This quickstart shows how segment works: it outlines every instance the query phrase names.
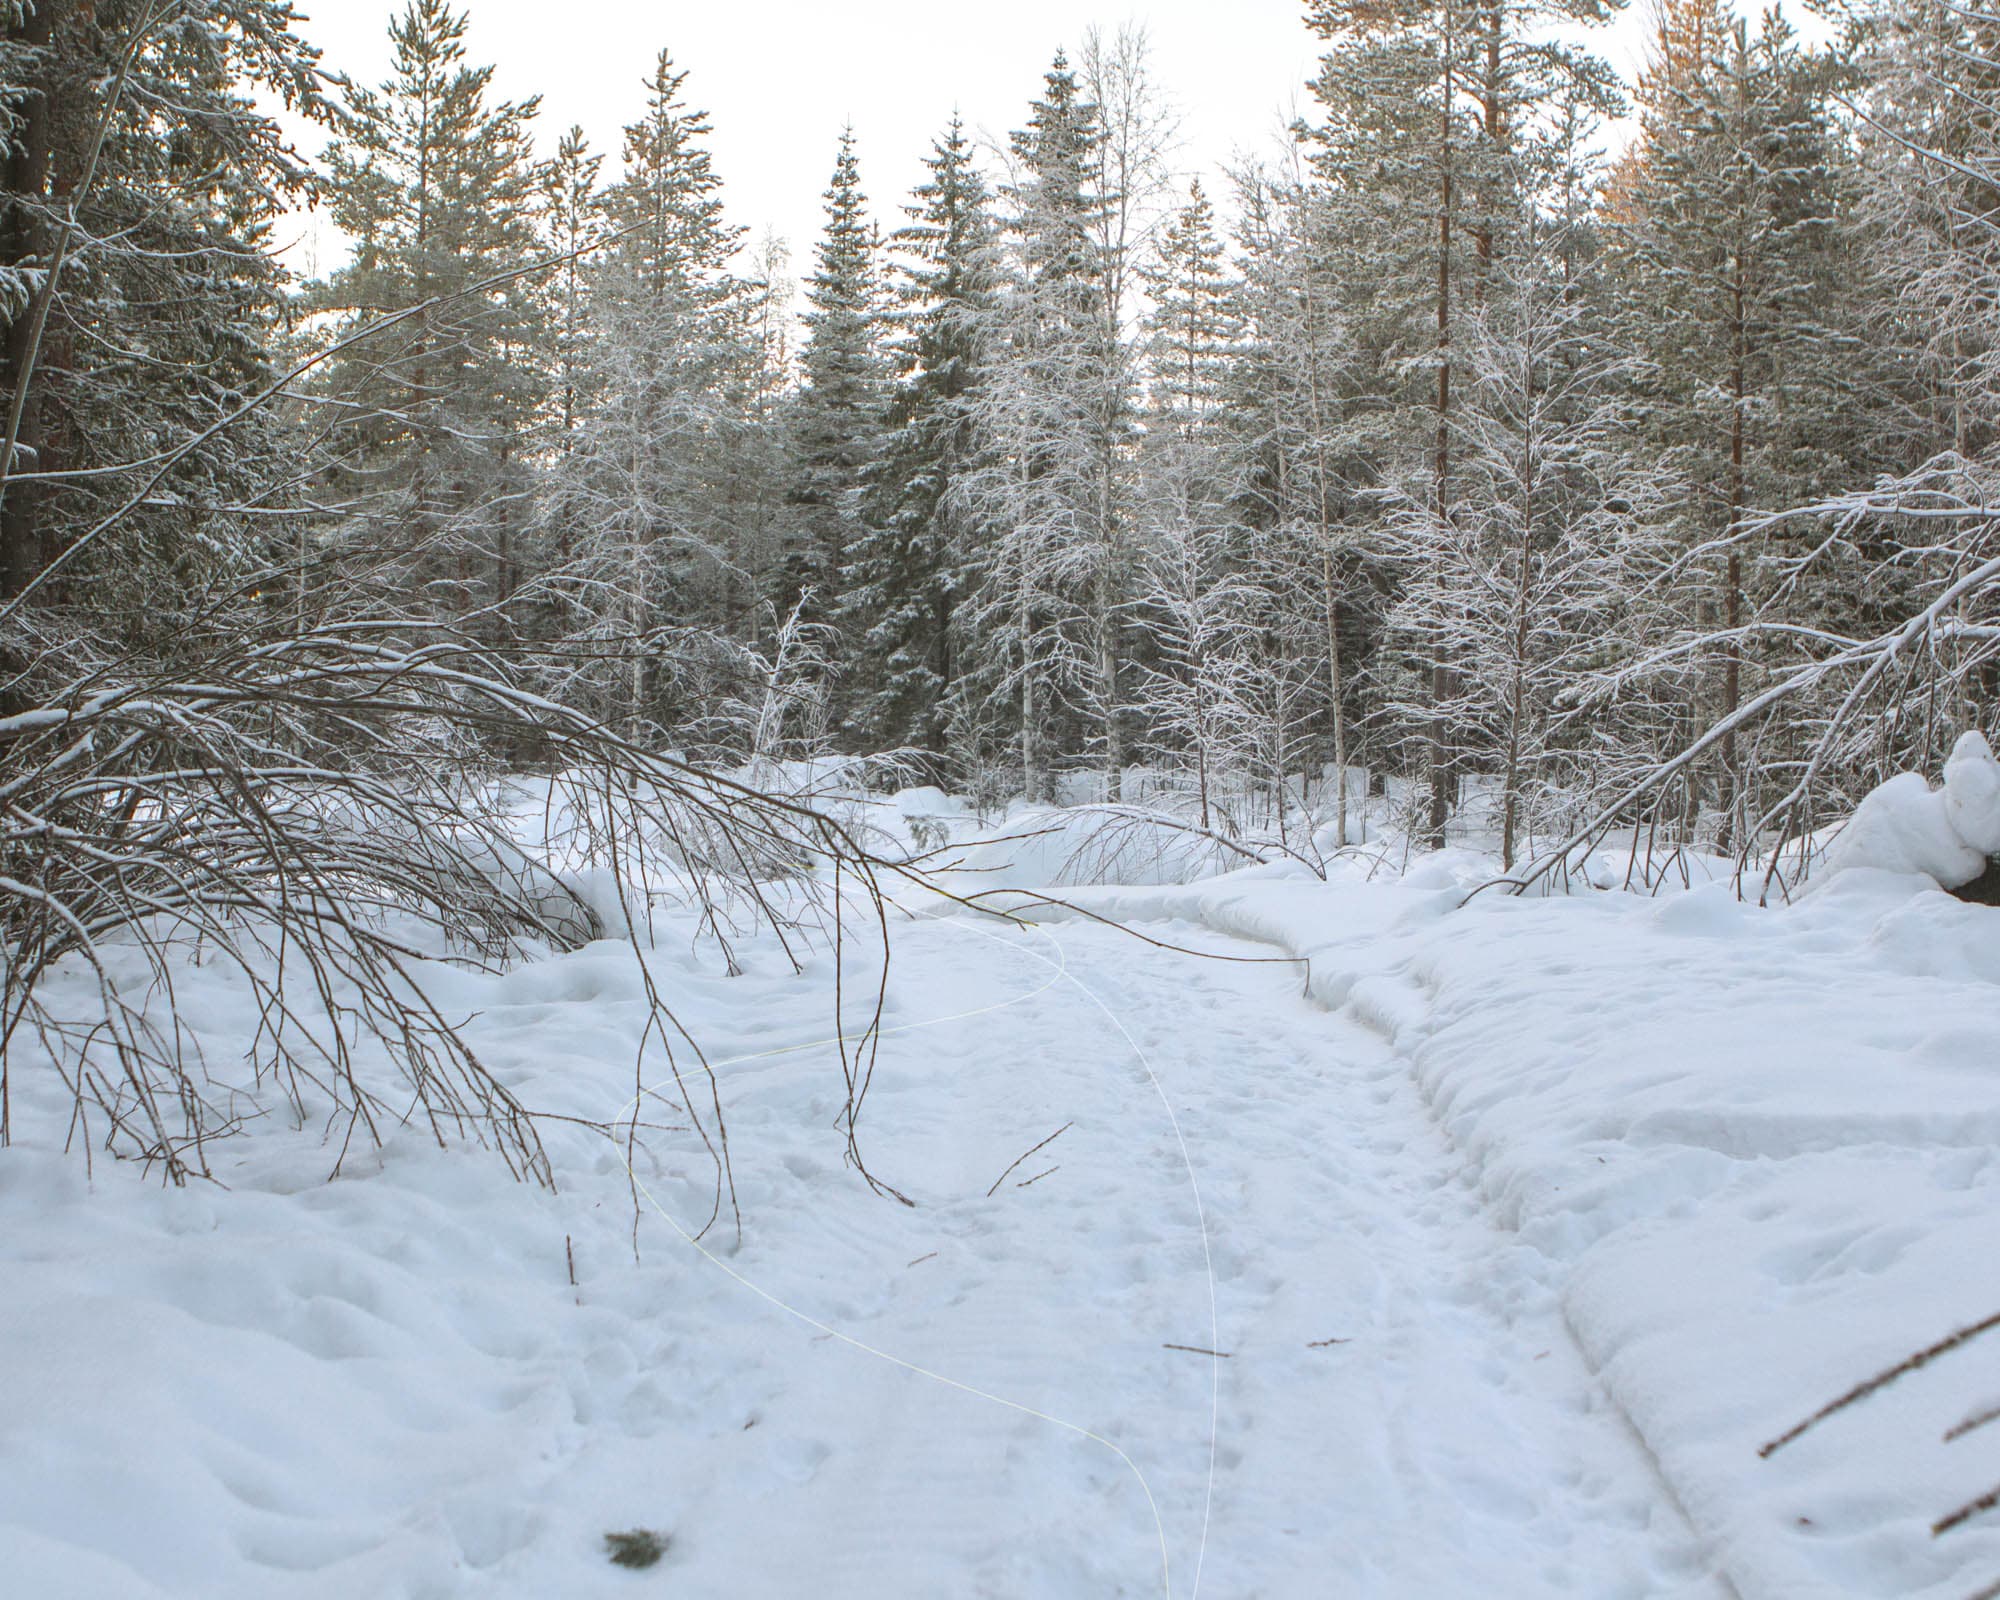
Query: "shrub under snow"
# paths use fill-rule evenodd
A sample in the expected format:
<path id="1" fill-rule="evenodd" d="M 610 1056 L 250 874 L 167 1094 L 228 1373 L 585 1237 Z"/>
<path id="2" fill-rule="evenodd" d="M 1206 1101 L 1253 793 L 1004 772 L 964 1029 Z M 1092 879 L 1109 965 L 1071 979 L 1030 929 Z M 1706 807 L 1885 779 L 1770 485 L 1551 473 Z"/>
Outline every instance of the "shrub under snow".
<path id="1" fill-rule="evenodd" d="M 1900 773 L 1870 792 L 1828 848 L 1826 861 L 1814 877 L 1822 882 L 1842 872 L 1860 868 L 1928 875 L 1948 890 L 1960 887 L 1980 876 L 2000 849 L 2000 764 L 1983 734 L 1972 730 L 1959 737 L 1945 766 L 1943 786 L 1934 790 L 1919 773 Z"/>

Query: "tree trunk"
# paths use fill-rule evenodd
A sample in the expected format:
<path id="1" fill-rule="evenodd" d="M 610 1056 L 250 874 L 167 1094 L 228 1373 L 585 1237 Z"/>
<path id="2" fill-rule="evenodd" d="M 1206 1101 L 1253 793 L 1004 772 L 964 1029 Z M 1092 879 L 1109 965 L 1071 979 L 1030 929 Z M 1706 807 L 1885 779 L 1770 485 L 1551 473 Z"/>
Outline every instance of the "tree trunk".
<path id="1" fill-rule="evenodd" d="M 1747 332 L 1745 322 L 1746 289 L 1742 254 L 1739 248 L 1732 280 L 1732 356 L 1728 534 L 1733 538 L 1745 508 L 1745 403 L 1747 384 Z M 1725 647 L 1721 714 L 1725 719 L 1736 712 L 1741 698 L 1741 645 L 1735 634 L 1742 623 L 1743 579 L 1740 549 L 1732 542 L 1728 553 L 1724 595 L 1724 626 L 1729 636 Z M 1735 732 L 1731 729 L 1720 741 L 1721 783 L 1718 846 L 1725 855 L 1736 846 L 1743 791 Z"/>
<path id="2" fill-rule="evenodd" d="M 1329 691 L 1332 703 L 1333 754 L 1336 777 L 1336 849 L 1348 844 L 1348 800 L 1345 780 L 1346 758 L 1346 733 L 1342 700 L 1342 665 L 1339 641 L 1337 603 L 1330 543 L 1323 526 L 1321 543 L 1323 603 L 1327 640 Z"/>
<path id="3" fill-rule="evenodd" d="M 1513 867 L 1521 804 L 1523 747 L 1525 740 L 1526 682 L 1531 634 L 1530 594 L 1531 590 L 1536 486 L 1535 363 L 1531 349 L 1527 357 L 1525 428 L 1520 470 L 1521 529 L 1517 552 L 1516 592 L 1513 598 L 1512 639 L 1513 662 L 1503 786 L 1502 866 L 1505 871 Z"/>
<path id="4" fill-rule="evenodd" d="M 1339 647 L 1337 593 L 1334 579 L 1320 367 L 1317 308 L 1312 277 L 1312 265 L 1309 259 L 1303 263 L 1303 288 L 1306 317 L 1306 376 L 1315 465 L 1318 546 L 1321 559 L 1322 596 L 1327 646 L 1328 678 L 1334 758 L 1337 775 L 1336 814 L 1336 848 L 1348 844 L 1348 808 L 1345 782 L 1346 736 L 1341 656 Z"/>
<path id="5" fill-rule="evenodd" d="M 1042 781 L 1039 766 L 1039 750 L 1036 725 L 1037 705 L 1031 649 L 1029 589 L 1026 569 L 1027 553 L 1023 551 L 1016 595 L 1015 617 L 1021 672 L 1019 696 L 1021 756 L 1024 794 L 1031 803 L 1041 800 Z"/>
<path id="6" fill-rule="evenodd" d="M 38 214 L 47 197 L 54 132 L 47 84 L 30 85 L 19 106 L 16 145 L 4 165 L 4 220 L 0 220 L 0 250 L 9 266 L 39 260 L 46 266 L 52 241 Z M 43 557 L 38 514 L 42 491 L 34 484 L 8 482 L 0 512 L 0 598 L 19 594 L 39 571 Z M 25 309 L 8 327 L 0 358 L 0 388 L 11 408 L 33 358 L 34 318 Z M 21 459 L 44 471 L 51 467 L 40 393 L 32 386 L 22 398 L 18 441 Z M 45 48 L 52 42 L 56 5 L 45 0 L 7 30 L 11 39 L 30 49 Z M 10 474 L 20 462 L 5 464 Z"/>
<path id="7" fill-rule="evenodd" d="M 1435 512 L 1441 527 L 1449 520 L 1450 424 L 1452 342 L 1452 291 L 1451 268 L 1453 183 L 1453 43 L 1448 27 L 1445 39 L 1445 82 L 1441 116 L 1439 238 L 1436 320 L 1437 373 L 1435 455 Z M 1457 799 L 1458 773 L 1450 734 L 1446 726 L 1447 709 L 1456 693 L 1456 673 L 1441 651 L 1431 673 L 1430 803 L 1425 837 L 1431 849 L 1444 847 L 1448 822 Z"/>

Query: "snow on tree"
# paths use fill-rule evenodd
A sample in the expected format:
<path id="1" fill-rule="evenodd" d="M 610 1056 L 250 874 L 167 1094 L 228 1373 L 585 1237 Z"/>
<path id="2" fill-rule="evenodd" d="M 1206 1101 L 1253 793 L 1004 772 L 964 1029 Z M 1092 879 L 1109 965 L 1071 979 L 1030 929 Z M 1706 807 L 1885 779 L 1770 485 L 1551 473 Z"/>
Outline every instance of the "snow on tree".
<path id="1" fill-rule="evenodd" d="M 1748 513 L 1807 499 L 1845 482 L 1856 408 L 1849 382 L 1856 372 L 1861 330 L 1843 315 L 1847 258 L 1837 220 L 1849 192 L 1820 70 L 1775 16 L 1756 35 L 1718 4 L 1682 8 L 1677 24 L 1687 36 L 1670 40 L 1641 88 L 1643 141 L 1622 184 L 1610 237 L 1629 343 L 1646 361 L 1641 428 L 1663 460 L 1692 486 L 1679 536 L 1709 594 L 1698 625 L 1715 636 L 1710 672 L 1689 715 L 1695 726 L 1735 713 L 1759 669 L 1744 629 L 1778 595 L 1758 544 L 1744 534 Z M 1718 748 L 1709 797 L 1725 849 L 1738 840 L 1756 801 L 1733 733 Z"/>
<path id="2" fill-rule="evenodd" d="M 643 116 L 625 129 L 622 171 L 602 200 L 615 240 L 589 284 L 590 326 L 578 444 L 551 467 L 539 512 L 575 556 L 557 580 L 573 641 L 589 641 L 602 663 L 589 674 L 593 706 L 636 732 L 694 715 L 728 681 L 761 628 L 776 632 L 776 541 L 756 541 L 759 519 L 738 515 L 744 501 L 769 504 L 742 481 L 740 447 L 754 429 L 762 360 L 742 283 L 730 271 L 742 231 L 724 219 L 719 180 L 705 145 L 708 119 L 684 101 L 685 74 L 661 51 L 648 78 Z"/>
<path id="3" fill-rule="evenodd" d="M 0 9 L 0 413 L 6 417 L 0 451 L 0 711 L 22 702 L 44 670 L 59 674 L 107 648 L 169 649 L 205 604 L 229 593 L 262 559 L 296 493 L 269 493 L 267 470 L 291 445 L 275 418 L 261 413 L 229 431 L 215 426 L 276 376 L 288 278 L 271 245 L 272 223 L 315 191 L 318 176 L 288 145 L 269 109 L 280 102 L 320 120 L 328 114 L 315 50 L 298 35 L 291 7 L 276 0 L 218 0 L 200 7 L 158 7 L 125 0 L 41 0 Z"/>
<path id="4" fill-rule="evenodd" d="M 876 235 L 861 185 L 852 127 L 843 130 L 825 203 L 826 223 L 806 290 L 805 341 L 801 355 L 802 381 L 793 405 L 792 434 L 797 469 L 791 499 L 797 521 L 796 546 L 791 555 L 792 604 L 810 591 L 814 599 L 805 612 L 812 619 L 838 614 L 849 553 L 863 539 L 861 517 L 864 475 L 880 451 L 889 373 L 880 347 L 884 309 Z"/>
<path id="5" fill-rule="evenodd" d="M 351 259 L 314 290 L 312 301 L 336 338 L 383 311 L 413 313 L 392 341 L 348 347 L 323 368 L 329 401 L 346 412 L 331 486 L 342 507 L 346 544 L 396 552 L 411 582 L 425 586 L 439 614 L 475 619 L 492 632 L 518 580 L 511 540 L 527 481 L 523 446 L 545 397 L 543 305 L 525 277 L 512 275 L 535 260 L 535 168 L 530 141 L 537 102 L 490 101 L 491 68 L 465 65 L 466 16 L 439 0 L 411 0 L 390 25 L 391 75 L 373 90 L 342 80 L 349 107 L 327 157 L 333 187 L 332 220 L 355 241 Z"/>
<path id="6" fill-rule="evenodd" d="M 955 119 L 925 159 L 929 175 L 913 194 L 905 225 L 895 233 L 894 299 L 886 341 L 897 370 L 878 470 L 869 478 L 860 532 L 842 581 L 845 631 L 858 665 L 852 717 L 863 738 L 876 750 L 914 747 L 941 762 L 965 725 L 960 654 L 969 644 L 959 611 L 972 587 L 977 552 L 990 536 L 965 502 L 958 485 L 979 459 L 974 416 L 986 371 L 984 340 L 1002 270 L 991 196 L 961 122 Z"/>

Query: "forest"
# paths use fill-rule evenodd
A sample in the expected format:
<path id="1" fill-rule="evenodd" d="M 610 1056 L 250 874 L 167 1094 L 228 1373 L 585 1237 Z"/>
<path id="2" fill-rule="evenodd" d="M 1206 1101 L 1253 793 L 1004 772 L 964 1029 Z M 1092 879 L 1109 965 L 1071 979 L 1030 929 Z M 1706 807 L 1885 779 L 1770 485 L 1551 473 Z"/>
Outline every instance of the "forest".
<path id="1" fill-rule="evenodd" d="M 1476 793 L 1509 864 L 1605 813 L 1728 853 L 1810 826 L 1900 765 L 1927 766 L 1992 686 L 1987 476 L 1995 413 L 1995 20 L 1937 0 L 1847 6 L 1826 48 L 1711 0 L 1662 5 L 1644 78 L 1626 86 L 1583 44 L 1599 3 L 1306 4 L 1324 58 L 1293 143 L 1212 195 L 1174 170 L 1173 113 L 1135 28 L 1060 50 L 1001 149 L 944 127 L 917 192 L 872 209 L 852 137 L 838 143 L 797 318 L 785 247 L 730 224 L 692 71 L 661 49 L 616 153 L 542 136 L 536 103 L 500 101 L 445 0 L 414 0 L 392 24 L 394 71 L 373 87 L 337 75 L 283 0 L 10 0 L 5 87 L 3 704 L 13 715 L 312 652 L 451 647 L 465 665 L 646 745 L 725 765 L 822 751 L 895 753 L 977 793 L 1145 798 L 1214 820 L 1352 766 L 1406 781 L 1419 828 L 1438 841 Z M 282 218 L 318 205 L 353 248 L 324 278 L 300 282 L 270 247 Z M 468 760 L 532 760 L 533 728 L 464 728 Z M 324 124 L 323 160 L 288 147 L 267 109 L 281 100 Z M 1603 128 L 1626 116 L 1638 131 L 1614 158 Z"/>
<path id="2" fill-rule="evenodd" d="M 1718 0 L 1662 0 L 1641 79 L 1625 85 L 1587 45 L 1599 0 L 1309 0 L 1300 19 L 1323 54 L 1290 140 L 1212 193 L 1177 169 L 1173 108 L 1134 26 L 1059 48 L 1004 141 L 944 126 L 914 194 L 872 203 L 851 132 L 831 150 L 824 228 L 796 285 L 785 245 L 731 223 L 693 69 L 658 51 L 615 153 L 541 129 L 539 102 L 500 99 L 448 0 L 411 0 L 391 22 L 392 71 L 367 86 L 322 60 L 288 0 L 9 0 L 0 63 L 4 440 L 0 462 L 0 827 L 10 1036 L 53 962 L 167 913 L 222 930 L 253 908 L 321 949 L 324 896 L 356 893 L 495 940 L 546 921 L 548 893 L 469 796 L 505 773 L 589 774 L 605 838 L 623 813 L 687 815 L 677 851 L 740 889 L 821 846 L 867 869 L 866 846 L 783 790 L 785 765 L 841 757 L 864 784 L 935 783 L 991 809 L 1056 800 L 1285 851 L 1357 842 L 1370 805 L 1419 846 L 1489 838 L 1508 883 L 1537 883 L 1618 830 L 1641 877 L 1691 850 L 1732 858 L 1751 893 L 1783 896 L 1828 822 L 1893 771 L 1932 770 L 1992 698 L 2000 570 L 1989 504 L 2000 393 L 2000 17 L 1940 0 L 1844 4 L 1809 47 L 1776 11 L 1753 20 Z M 323 276 L 301 280 L 274 242 L 317 207 L 352 248 Z M 286 140 L 280 106 L 323 130 L 323 155 Z M 355 930 L 380 983 L 396 957 Z"/>

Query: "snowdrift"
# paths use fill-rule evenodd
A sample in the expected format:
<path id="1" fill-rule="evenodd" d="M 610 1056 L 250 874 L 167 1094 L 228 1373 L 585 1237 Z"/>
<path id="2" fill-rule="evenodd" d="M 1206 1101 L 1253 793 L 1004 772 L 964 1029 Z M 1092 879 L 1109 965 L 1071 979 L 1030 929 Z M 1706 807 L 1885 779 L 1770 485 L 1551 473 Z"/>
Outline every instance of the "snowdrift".
<path id="1" fill-rule="evenodd" d="M 1378 1032 L 1396 1048 L 1499 1221 L 1549 1263 L 1578 1343 L 1648 1447 L 1741 1599 L 1966 1600 L 2000 1575 L 2000 1514 L 1976 1509 L 2000 1471 L 2000 1332 L 1959 1347 L 1764 1455 L 1759 1452 L 1845 1392 L 1932 1343 L 2000 1312 L 1987 1264 L 2000 1255 L 2000 914 L 1938 893 L 1932 878 L 1968 872 L 1987 833 L 1994 759 L 1976 735 L 1961 741 L 1942 792 L 1893 782 L 1807 897 L 1787 908 L 1758 909 L 1722 883 L 1652 899 L 1630 894 L 1464 900 L 1462 865 L 1446 859 L 1400 883 L 1321 882 L 1271 867 L 1184 887 L 1074 891 L 1081 908 L 1126 920 L 1180 919 L 1276 947 L 1308 962 L 1307 991 Z"/>
<path id="2" fill-rule="evenodd" d="M 1139 808 L 1104 805 L 1071 808 L 1022 807 L 1011 810 L 1003 826 L 969 835 L 937 861 L 950 888 L 969 894 L 1000 889 L 1068 888 L 1083 885 L 1151 886 L 1184 884 L 1213 876 L 1256 860 L 1256 852 Z"/>
<path id="3" fill-rule="evenodd" d="M 1891 778 L 1866 796 L 1851 819 L 1836 834 L 1811 882 L 1822 885 L 1844 872 L 1867 870 L 1928 876 L 1946 889 L 1957 889 L 1979 877 L 2000 852 L 2000 765 L 1983 734 L 1971 730 L 1958 739 L 1944 769 L 1942 786 L 1934 790 L 1920 774 L 1904 773 Z"/>

